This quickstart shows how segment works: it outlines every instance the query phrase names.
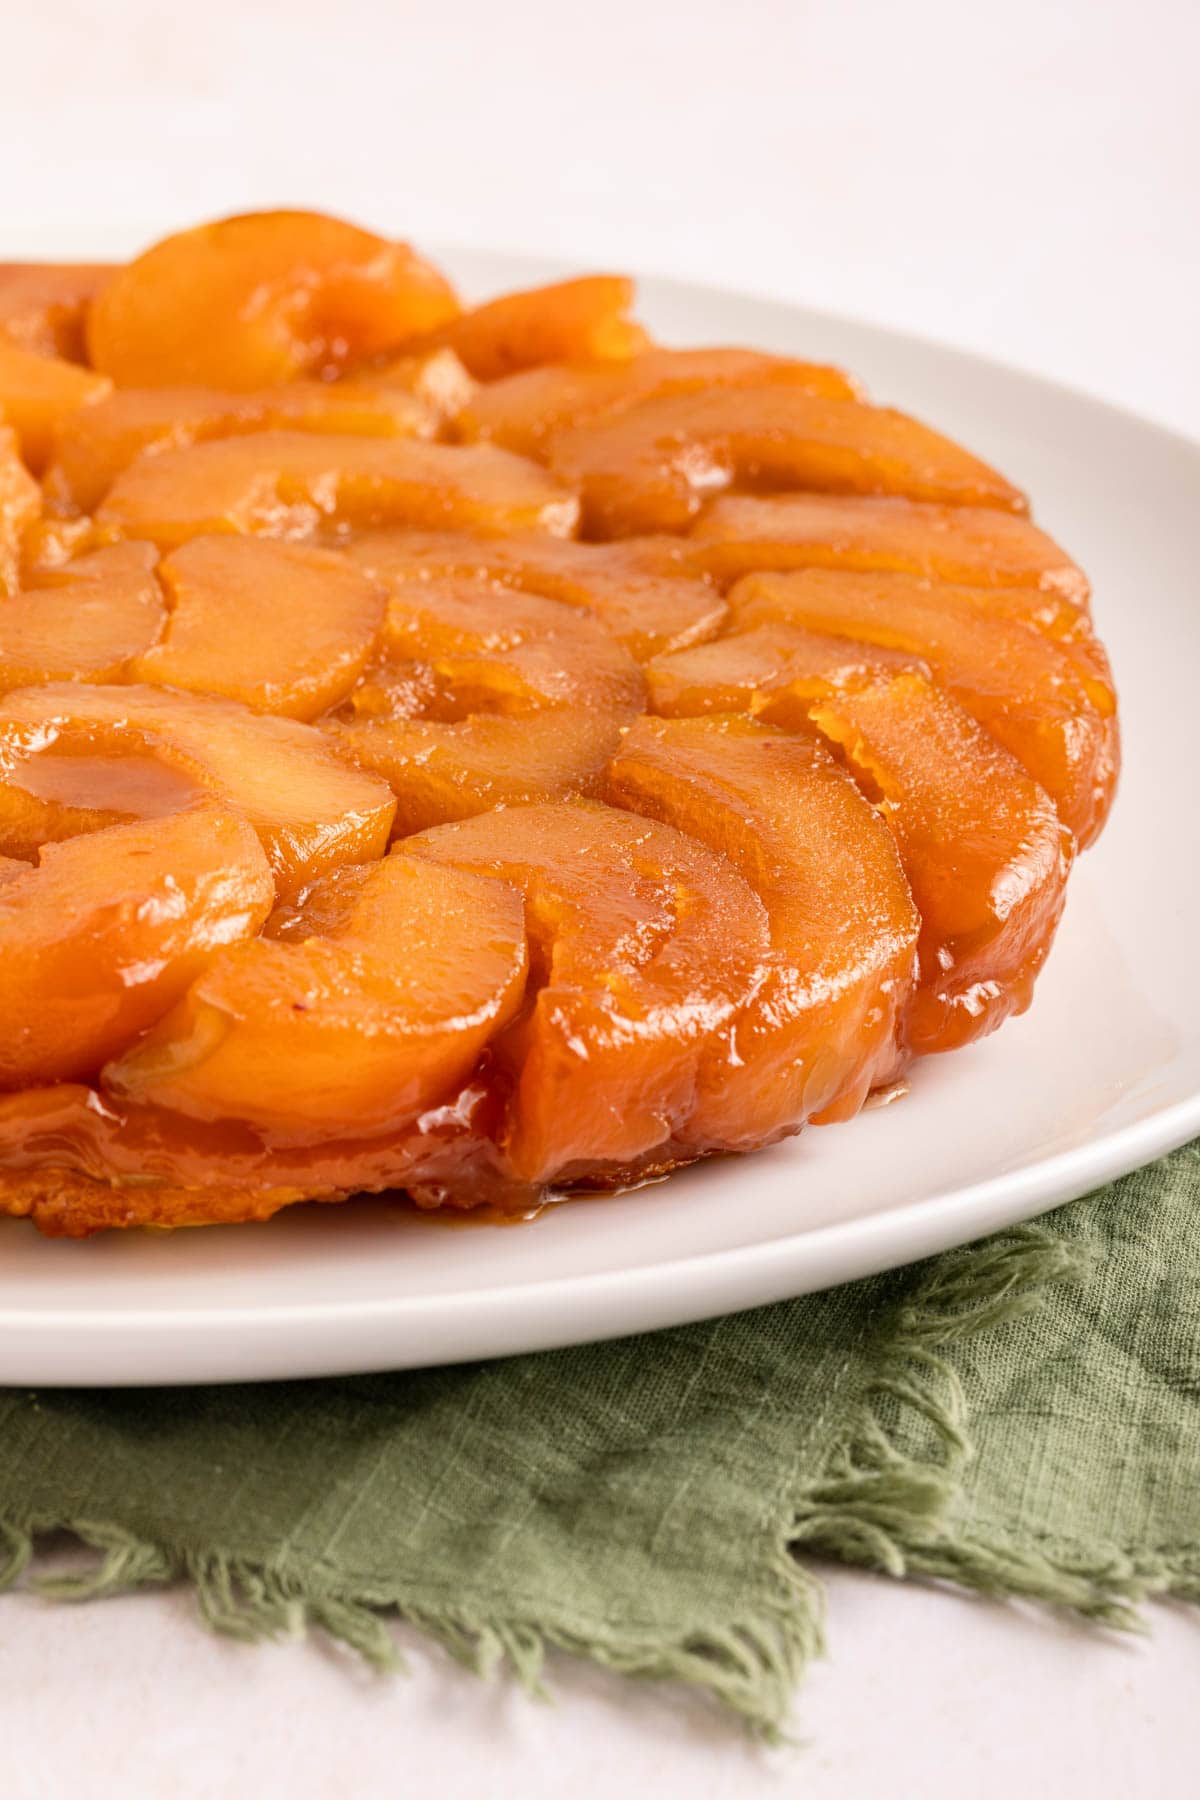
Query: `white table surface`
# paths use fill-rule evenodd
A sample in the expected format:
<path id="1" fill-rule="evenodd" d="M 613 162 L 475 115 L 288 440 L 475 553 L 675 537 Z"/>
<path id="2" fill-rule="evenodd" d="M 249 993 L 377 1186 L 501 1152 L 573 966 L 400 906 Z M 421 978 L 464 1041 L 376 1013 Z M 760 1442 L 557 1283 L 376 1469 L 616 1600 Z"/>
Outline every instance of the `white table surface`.
<path id="1" fill-rule="evenodd" d="M 421 240 L 494 245 L 724 282 L 906 327 L 1022 364 L 1200 435 L 1200 207 L 1200 11 L 1187 0 L 907 0 L 606 1 L 605 5 L 384 0 L 215 0 L 179 11 L 154 0 L 6 8 L 0 68 L 4 256 L 33 248 L 61 229 L 152 228 L 258 204 L 321 204 Z M 319 1644 L 255 1651 L 211 1639 L 193 1623 L 186 1595 L 144 1595 L 66 1611 L 18 1595 L 0 1602 L 0 1789 L 13 1800 L 280 1795 L 598 1796 L 625 1792 L 702 1800 L 757 1792 L 857 1796 L 1193 1796 L 1200 1737 L 1200 1621 L 1177 1608 L 1155 1608 L 1151 1639 L 1123 1643 L 1061 1621 L 834 1570 L 829 1575 L 831 1653 L 797 1699 L 794 1750 L 758 1753 L 695 1700 L 555 1660 L 556 1708 L 534 1707 L 504 1685 L 477 1686 L 409 1633 L 411 1680 L 380 1681 Z"/>

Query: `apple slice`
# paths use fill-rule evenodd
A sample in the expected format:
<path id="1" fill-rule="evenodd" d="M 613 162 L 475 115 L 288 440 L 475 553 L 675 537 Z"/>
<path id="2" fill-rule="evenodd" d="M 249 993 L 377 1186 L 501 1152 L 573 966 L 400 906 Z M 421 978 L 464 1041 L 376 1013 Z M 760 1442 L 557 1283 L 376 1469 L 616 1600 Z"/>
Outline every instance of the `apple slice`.
<path id="1" fill-rule="evenodd" d="M 1027 623 L 1014 607 L 1030 590 L 984 590 L 927 584 L 900 574 L 858 574 L 815 570 L 791 574 L 747 577 L 732 590 L 729 603 L 735 625 L 750 630 L 762 623 L 782 622 L 819 633 L 911 653 L 923 659 L 937 679 L 982 726 L 1015 755 L 1031 776 L 1050 794 L 1081 847 L 1095 839 L 1107 816 L 1115 790 L 1120 754 L 1114 689 L 1097 669 L 1095 638 L 1091 656 Z"/>
<path id="2" fill-rule="evenodd" d="M 327 727 L 357 765 L 376 773 L 388 782 L 396 798 L 394 834 L 400 837 L 495 808 L 598 794 L 607 763 L 620 744 L 625 721 L 619 716 L 556 709 L 521 717 L 479 713 L 455 722 L 414 718 L 383 718 Z"/>
<path id="3" fill-rule="evenodd" d="M 591 611 L 638 661 L 713 636 L 725 617 L 725 605 L 710 585 L 687 566 L 687 546 L 670 537 L 640 538 L 599 546 L 541 534 L 480 538 L 446 532 L 383 531 L 363 534 L 350 545 L 350 554 L 371 574 L 396 589 L 400 584 L 472 576 Z"/>
<path id="4" fill-rule="evenodd" d="M 650 711 L 664 716 L 679 717 L 761 711 L 766 697 L 783 689 L 812 699 L 823 698 L 831 687 L 841 688 L 908 669 L 925 670 L 925 663 L 911 654 L 807 632 L 775 621 L 650 661 L 644 668 Z"/>
<path id="5" fill-rule="evenodd" d="M 0 420 L 0 594 L 12 590 L 19 585 L 23 536 L 42 513 L 42 495 L 38 484 L 20 458 L 15 431 Z"/>
<path id="6" fill-rule="evenodd" d="M 445 826 L 404 841 L 406 853 L 511 882 L 523 891 L 537 988 L 527 1011 L 492 1047 L 514 1084 L 502 1146 L 514 1174 L 532 1183 L 597 1174 L 611 1167 L 685 1160 L 673 1141 L 692 1113 L 698 1069 L 707 1049 L 762 981 L 770 943 L 763 905 L 727 861 L 667 825 L 587 802 L 509 808 Z"/>
<path id="7" fill-rule="evenodd" d="M 352 717 L 328 727 L 359 764 L 386 775 L 398 799 L 396 830 L 403 833 L 500 805 L 590 792 L 625 726 L 642 709 L 645 684 L 632 657 L 585 612 L 482 580 L 460 577 L 398 584 L 389 601 L 382 662 L 351 697 Z"/>
<path id="8" fill-rule="evenodd" d="M 310 212 L 274 210 L 229 218 L 168 236 L 111 276 L 90 304 L 86 337 L 93 366 L 127 387 L 198 383 L 242 389 L 265 386 L 309 372 L 327 377 L 353 361 L 376 354 L 403 337 L 432 329 L 459 311 L 448 281 L 404 244 L 390 243 L 341 220 Z"/>
<path id="9" fill-rule="evenodd" d="M 993 469 L 952 441 L 904 414 L 854 401 L 813 395 L 796 386 L 726 387 L 649 399 L 628 409 L 552 433 L 546 446 L 547 465 L 563 482 L 581 493 L 584 530 L 590 537 L 611 538 L 645 532 L 686 530 L 712 493 L 733 485 L 758 491 L 812 489 L 841 494 L 894 494 L 916 500 L 1026 512 L 1026 498 Z"/>
<path id="10" fill-rule="evenodd" d="M 470 1071 L 489 1039 L 512 1017 L 522 998 L 527 966 L 522 902 L 513 886 L 414 858 L 393 856 L 367 866 L 344 869 L 325 879 L 289 922 L 288 934 L 238 946 L 214 958 L 190 990 L 150 1033 L 104 1070 L 103 1089 L 121 1101 L 152 1105 L 200 1120 L 241 1120 L 278 1143 L 300 1143 L 341 1136 L 363 1137 L 393 1129 L 447 1098 Z"/>
<path id="11" fill-rule="evenodd" d="M 625 276 L 595 275 L 506 294 L 448 320 L 402 347 L 409 351 L 451 347 L 474 378 L 487 382 L 538 364 L 587 359 L 625 359 L 646 347 L 648 340 L 644 331 L 627 317 L 634 298 L 634 283 Z"/>
<path id="12" fill-rule="evenodd" d="M 955 1048 L 985 1034 L 1027 1006 L 1060 917 L 1074 844 L 1047 794 L 924 670 L 916 658 L 776 624 L 664 659 L 648 673 L 652 707 L 667 714 L 689 715 L 728 708 L 734 679 L 739 701 L 766 722 L 801 731 L 817 729 L 837 750 L 891 827 L 921 919 L 920 980 L 904 1021 L 903 1041 L 916 1054 Z M 710 660 L 715 680 L 707 694 L 700 663 Z"/>
<path id="13" fill-rule="evenodd" d="M 168 1010 L 219 949 L 249 937 L 264 923 L 273 902 L 275 884 L 251 825 L 229 808 L 205 798 L 172 815 L 111 827 L 42 848 L 39 864 L 0 881 L 0 1004 L 6 1025 L 0 1044 L 0 1087 L 85 1077 Z"/>
<path id="14" fill-rule="evenodd" d="M 485 438 L 526 456 L 540 456 L 552 432 L 625 409 L 651 397 L 691 393 L 726 387 L 795 386 L 811 393 L 846 399 L 859 397 L 855 384 L 839 369 L 741 349 L 716 348 L 693 350 L 650 349 L 624 362 L 571 362 L 543 364 L 483 385 L 461 408 L 455 421 L 459 434 L 468 441 Z"/>
<path id="15" fill-rule="evenodd" d="M 112 537 L 145 537 L 168 549 L 202 533 L 237 532 L 303 540 L 320 530 L 395 524 L 459 528 L 487 533 L 542 531 L 565 537 L 575 528 L 578 501 L 539 466 L 488 445 L 458 447 L 417 441 L 265 430 L 250 437 L 226 438 L 141 457 L 118 477 L 96 516 L 98 526 Z"/>
<path id="16" fill-rule="evenodd" d="M 400 390 L 412 393 L 427 405 L 441 422 L 456 420 L 478 391 L 478 385 L 452 349 L 436 348 L 407 355 L 388 355 L 373 363 L 358 368 L 340 382 L 343 389 L 365 394 L 372 390 Z"/>
<path id="17" fill-rule="evenodd" d="M 178 807 L 181 786 L 207 790 L 245 814 L 266 850 L 281 894 L 289 895 L 340 864 L 378 857 L 387 843 L 396 803 L 384 783 L 339 759 L 322 733 L 297 721 L 256 714 L 233 702 L 140 686 L 50 685 L 13 691 L 0 701 L 0 851 L 31 857 L 40 845 L 127 818 Z M 122 765 L 132 760 L 137 775 L 129 788 Z M 146 770 L 155 776 L 147 788 Z"/>
<path id="18" fill-rule="evenodd" d="M 729 859 L 763 901 L 770 924 L 771 952 L 767 979 L 701 1063 L 694 1113 L 681 1133 L 685 1141 L 705 1150 L 754 1148 L 797 1129 L 813 1116 L 825 1120 L 853 1116 L 871 1088 L 897 1073 L 897 1030 L 912 989 L 919 921 L 890 831 L 827 748 L 816 737 L 788 735 L 742 717 L 639 719 L 610 765 L 607 797 L 624 807 L 670 823 Z"/>
<path id="19" fill-rule="evenodd" d="M 194 387 L 120 389 L 77 413 L 58 428 L 55 456 L 44 483 L 47 496 L 58 508 L 95 512 L 119 475 L 141 454 L 270 430 L 286 430 L 390 438 L 435 436 L 440 416 L 426 400 L 398 380 L 368 383 L 300 381 L 246 393 Z M 409 366 L 410 380 L 420 380 L 416 367 Z"/>
<path id="20" fill-rule="evenodd" d="M 195 538 L 164 560 L 159 571 L 169 608 L 163 638 L 135 659 L 128 670 L 131 680 L 227 697 L 255 709 L 303 720 L 313 720 L 346 698 L 363 673 L 377 645 L 383 621 L 383 592 L 345 558 L 323 549 L 250 538 L 215 536 Z"/>
<path id="21" fill-rule="evenodd" d="M 98 547 L 97 535 L 90 518 L 49 516 L 43 513 L 29 521 L 20 535 L 19 556 L 19 577 L 23 585 L 38 586 L 43 576 L 59 571 L 70 561 L 88 555 Z"/>
<path id="22" fill-rule="evenodd" d="M 166 615 L 154 571 L 157 556 L 152 546 L 130 542 L 103 549 L 41 574 L 33 586 L 25 587 L 0 602 L 0 689 L 71 680 L 108 682 L 122 678 L 131 659 L 156 641 Z"/>
<path id="23" fill-rule="evenodd" d="M 880 794 L 880 808 L 892 828 L 921 918 L 919 984 L 904 1022 L 903 1040 L 916 1055 L 953 1049 L 982 1037 L 1027 1008 L 1061 916 L 1074 845 L 1045 792 L 952 699 L 914 670 L 804 708 L 805 715 L 842 754 L 867 791 Z M 764 708 L 764 719 L 797 724 L 797 701 L 785 693 Z"/>
<path id="24" fill-rule="evenodd" d="M 29 263 L 0 263 L 0 335 L 23 348 L 45 356 L 56 356 L 78 363 L 85 362 L 84 319 L 87 303 L 114 272 L 112 264 Z"/>
<path id="25" fill-rule="evenodd" d="M 95 405 L 110 392 L 112 385 L 108 378 L 58 358 L 45 356 L 5 341 L 0 335 L 0 416 L 15 430 L 21 456 L 32 472 L 39 475 L 49 460 L 56 434 L 81 410 Z"/>
<path id="26" fill-rule="evenodd" d="M 383 632 L 383 655 L 393 663 L 417 665 L 428 672 L 430 697 L 423 710 L 451 719 L 481 710 L 524 715 L 548 706 L 630 714 L 640 711 L 645 691 L 640 670 L 628 652 L 587 613 L 552 600 L 502 587 L 482 578 L 454 578 L 397 584 L 388 600 Z"/>
<path id="27" fill-rule="evenodd" d="M 861 571 L 896 570 L 934 581 L 1003 588 L 1027 586 L 1083 606 L 1090 596 L 1087 578 L 1054 541 L 1027 518 L 992 507 L 939 506 L 896 497 L 840 498 L 805 494 L 766 498 L 723 496 L 710 502 L 691 532 L 695 565 L 725 584 L 750 572 L 818 567 Z"/>

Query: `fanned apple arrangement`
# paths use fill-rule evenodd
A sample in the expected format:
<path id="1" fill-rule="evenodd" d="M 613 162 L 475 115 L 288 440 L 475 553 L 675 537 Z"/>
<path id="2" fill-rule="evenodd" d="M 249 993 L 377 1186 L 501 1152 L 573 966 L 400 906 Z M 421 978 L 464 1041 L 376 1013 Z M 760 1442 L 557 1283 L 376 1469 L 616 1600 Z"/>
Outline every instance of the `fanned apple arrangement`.
<path id="1" fill-rule="evenodd" d="M 1103 827 L 1120 763 L 1114 690 L 1081 570 L 1031 519 L 1025 495 L 974 455 L 903 413 L 871 404 L 841 370 L 745 348 L 663 349 L 633 320 L 630 281 L 594 275 L 463 307 L 446 278 L 409 248 L 321 215 L 282 211 L 234 218 L 170 236 L 125 266 L 6 264 L 0 273 L 0 1207 L 56 1234 L 266 1218 L 288 1202 L 393 1190 L 423 1206 L 527 1212 L 549 1195 L 635 1185 L 702 1156 L 758 1149 L 807 1125 L 846 1120 L 920 1056 L 966 1046 L 1026 1007 L 1058 923 L 1073 858 Z"/>

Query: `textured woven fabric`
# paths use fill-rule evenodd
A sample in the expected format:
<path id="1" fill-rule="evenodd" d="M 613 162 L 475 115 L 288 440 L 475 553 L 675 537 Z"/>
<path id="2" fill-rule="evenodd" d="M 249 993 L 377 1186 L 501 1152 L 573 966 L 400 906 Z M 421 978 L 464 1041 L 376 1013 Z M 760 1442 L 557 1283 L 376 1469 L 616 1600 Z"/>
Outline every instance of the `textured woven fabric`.
<path id="1" fill-rule="evenodd" d="M 95 1572 L 44 1585 L 66 1598 L 190 1578 L 208 1623 L 253 1639 L 310 1622 L 387 1661 L 389 1612 L 396 1608 L 478 1668 L 506 1659 L 533 1683 L 548 1643 L 626 1670 L 703 1683 L 760 1729 L 778 1726 L 805 1660 L 821 1643 L 819 1587 L 804 1566 L 806 1550 L 1073 1607 L 1111 1625 L 1131 1622 L 1130 1605 L 1159 1590 L 1200 1598 L 1200 1147 L 1194 1146 L 1040 1222 L 907 1270 L 722 1321 L 581 1349 L 429 1372 L 294 1384 L 109 1393 L 9 1392 L 0 1395 L 0 1521 L 9 1561 L 0 1578 L 37 1580 L 38 1533 L 66 1527 L 99 1549 Z"/>

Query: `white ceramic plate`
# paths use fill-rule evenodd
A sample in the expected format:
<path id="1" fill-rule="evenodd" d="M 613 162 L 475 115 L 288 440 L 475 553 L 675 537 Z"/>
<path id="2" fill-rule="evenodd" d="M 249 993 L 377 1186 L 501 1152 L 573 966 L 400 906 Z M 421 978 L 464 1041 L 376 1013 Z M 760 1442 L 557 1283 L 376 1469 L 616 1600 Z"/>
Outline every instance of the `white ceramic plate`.
<path id="1" fill-rule="evenodd" d="M 643 287 L 644 315 L 667 343 L 740 343 L 843 362 L 868 381 L 873 396 L 907 406 L 986 456 L 1034 494 L 1038 519 L 1089 569 L 1121 696 L 1126 753 L 1121 791 L 1109 829 L 1073 875 L 1064 923 L 1031 1012 L 979 1047 L 918 1065 L 906 1100 L 753 1157 L 699 1166 L 634 1194 L 555 1207 L 528 1225 L 501 1228 L 425 1221 L 382 1201 L 292 1210 L 269 1224 L 158 1235 L 116 1233 L 82 1243 L 42 1240 L 28 1225 L 0 1220 L 0 1382 L 92 1385 L 310 1376 L 495 1356 L 670 1325 L 782 1298 L 897 1265 L 1035 1215 L 1200 1134 L 1200 958 L 1196 946 L 1200 813 L 1193 793 L 1200 650 L 1200 447 L 1061 387 L 908 337 L 723 291 L 650 280 Z M 474 255 L 446 258 L 468 292 L 484 294 L 560 272 L 519 259 Z"/>

